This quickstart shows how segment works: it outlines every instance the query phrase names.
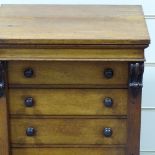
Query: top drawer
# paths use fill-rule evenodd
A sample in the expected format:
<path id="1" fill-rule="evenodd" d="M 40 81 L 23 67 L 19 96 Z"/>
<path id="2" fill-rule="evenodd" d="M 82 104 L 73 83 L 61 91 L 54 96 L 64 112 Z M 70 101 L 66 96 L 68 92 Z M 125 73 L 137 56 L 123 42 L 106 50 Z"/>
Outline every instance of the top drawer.
<path id="1" fill-rule="evenodd" d="M 128 63 L 126 62 L 89 62 L 81 61 L 83 62 L 61 61 L 45 61 L 47 62 L 39 61 L 12 61 L 8 63 L 8 74 L 9 84 L 85 84 L 87 85 L 92 84 L 113 85 L 127 85 L 128 78 Z"/>

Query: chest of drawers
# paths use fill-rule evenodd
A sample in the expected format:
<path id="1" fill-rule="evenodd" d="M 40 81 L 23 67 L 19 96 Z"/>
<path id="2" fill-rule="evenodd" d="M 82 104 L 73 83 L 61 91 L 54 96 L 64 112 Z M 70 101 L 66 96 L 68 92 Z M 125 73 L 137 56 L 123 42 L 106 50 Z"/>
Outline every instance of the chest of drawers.
<path id="1" fill-rule="evenodd" d="M 144 69 L 144 50 L 149 44 L 149 38 L 141 7 L 139 6 L 78 6 L 36 5 L 5 5 L 0 7 L 0 155 L 105 155 L 139 155 L 141 101 L 142 81 Z"/>

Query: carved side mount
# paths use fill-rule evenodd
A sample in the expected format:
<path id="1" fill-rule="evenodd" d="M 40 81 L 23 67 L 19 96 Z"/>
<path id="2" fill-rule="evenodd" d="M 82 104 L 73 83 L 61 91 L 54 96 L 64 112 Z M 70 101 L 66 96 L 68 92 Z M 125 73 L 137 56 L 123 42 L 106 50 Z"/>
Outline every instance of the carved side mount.
<path id="1" fill-rule="evenodd" d="M 142 62 L 139 62 L 135 63 L 130 63 L 129 68 L 129 89 L 131 89 L 133 96 L 136 97 L 141 90 L 141 89 L 143 86 L 143 77 L 144 67 L 144 63 Z"/>
<path id="2" fill-rule="evenodd" d="M 4 96 L 5 92 L 5 62 L 4 61 L 0 61 L 0 97 Z"/>

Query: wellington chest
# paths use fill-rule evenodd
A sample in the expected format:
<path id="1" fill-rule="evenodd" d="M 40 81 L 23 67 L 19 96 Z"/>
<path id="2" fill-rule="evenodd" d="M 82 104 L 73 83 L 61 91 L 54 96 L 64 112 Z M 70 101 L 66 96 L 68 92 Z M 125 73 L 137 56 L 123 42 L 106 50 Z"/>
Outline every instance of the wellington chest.
<path id="1" fill-rule="evenodd" d="M 141 105 L 141 96 L 143 83 L 144 61 L 144 50 L 149 44 L 149 37 L 141 6 L 130 6 L 78 5 L 2 5 L 0 8 L 0 155 L 139 155 L 140 137 Z"/>

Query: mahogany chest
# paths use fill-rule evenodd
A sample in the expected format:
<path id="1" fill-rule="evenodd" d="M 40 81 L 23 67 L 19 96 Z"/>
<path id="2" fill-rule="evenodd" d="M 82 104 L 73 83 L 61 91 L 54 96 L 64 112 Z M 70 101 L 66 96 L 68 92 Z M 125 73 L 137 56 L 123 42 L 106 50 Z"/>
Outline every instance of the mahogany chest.
<path id="1" fill-rule="evenodd" d="M 149 44 L 149 37 L 141 6 L 132 6 L 78 5 L 2 5 L 0 8 L 0 155 L 139 155 L 140 131 L 141 107 L 141 95 L 143 83 L 144 61 L 144 50 Z"/>

